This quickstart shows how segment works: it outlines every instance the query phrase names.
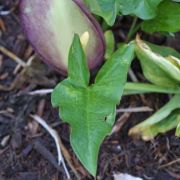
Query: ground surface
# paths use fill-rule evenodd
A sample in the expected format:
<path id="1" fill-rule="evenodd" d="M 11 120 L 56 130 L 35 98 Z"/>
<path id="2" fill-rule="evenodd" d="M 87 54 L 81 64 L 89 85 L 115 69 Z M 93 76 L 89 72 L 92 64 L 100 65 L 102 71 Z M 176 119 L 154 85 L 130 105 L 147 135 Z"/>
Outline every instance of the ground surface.
<path id="1" fill-rule="evenodd" d="M 58 111 L 51 108 L 50 95 L 42 96 L 32 96 L 28 95 L 29 91 L 46 88 L 52 88 L 59 81 L 64 78 L 59 75 L 45 65 L 36 57 L 30 68 L 24 70 L 23 68 L 17 69 L 17 64 L 12 58 L 0 53 L 0 149 L 0 180 L 51 180 L 66 179 L 63 168 L 57 165 L 57 159 L 56 150 L 54 142 L 47 132 L 30 118 L 30 114 L 37 114 L 42 117 L 53 127 L 59 132 L 63 143 L 69 155 L 66 154 L 65 159 L 69 157 L 73 168 L 67 165 L 70 173 L 73 179 L 80 177 L 83 179 L 92 179 L 79 163 L 74 155 L 69 143 L 69 129 L 67 124 L 62 124 L 58 117 Z M 180 164 L 172 162 L 180 157 L 180 140 L 174 136 L 174 131 L 159 136 L 150 142 L 144 142 L 140 140 L 136 140 L 128 136 L 128 132 L 129 128 L 151 115 L 154 112 L 141 112 L 139 113 L 123 113 L 117 114 L 117 120 L 120 118 L 119 130 L 106 139 L 102 145 L 99 160 L 98 175 L 97 179 L 113 179 L 113 173 L 128 173 L 149 180 L 169 180 L 180 179 Z M 17 7 L 18 1 L 8 0 L 0 0 L 0 11 L 13 11 L 7 15 L 0 15 L 0 46 L 5 48 L 25 62 L 34 54 L 33 50 L 22 33 L 19 20 Z M 141 96 L 123 97 L 120 108 L 147 106 L 155 110 L 161 107 L 169 98 L 165 95 L 152 94 L 150 95 L 145 95 L 143 100 Z M 180 51 L 179 41 L 180 37 L 177 33 L 176 40 L 171 38 L 161 37 L 160 35 L 150 36 L 142 33 L 143 38 L 157 44 L 169 45 Z M 124 39 L 132 19 L 119 18 L 113 30 L 116 36 L 117 43 Z M 137 62 L 133 62 L 133 69 L 140 81 L 143 81 L 140 68 Z"/>

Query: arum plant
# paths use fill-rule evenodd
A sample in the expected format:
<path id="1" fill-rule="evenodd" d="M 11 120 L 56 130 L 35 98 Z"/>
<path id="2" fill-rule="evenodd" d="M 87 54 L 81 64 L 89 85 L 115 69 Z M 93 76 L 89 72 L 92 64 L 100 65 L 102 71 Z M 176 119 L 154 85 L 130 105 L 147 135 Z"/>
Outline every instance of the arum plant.
<path id="1" fill-rule="evenodd" d="M 139 36 L 137 36 L 135 42 L 135 51 L 141 65 L 143 73 L 146 79 L 152 83 L 133 83 L 127 82 L 125 88 L 124 95 L 128 95 L 144 93 L 161 93 L 176 94 L 180 94 L 180 70 L 179 66 L 180 62 L 179 57 L 180 59 L 180 54 L 172 48 L 160 46 L 147 42 L 142 41 Z"/>
<path id="2" fill-rule="evenodd" d="M 141 26 L 142 29 L 147 29 L 149 22 L 153 21 L 155 29 L 149 28 L 149 32 L 155 32 L 162 29 L 165 25 L 165 31 L 176 32 L 179 30 L 179 24 L 168 20 L 170 15 L 179 20 L 180 14 L 180 9 L 176 2 L 165 0 L 153 0 L 148 3 L 146 0 L 135 1 L 131 0 L 126 1 L 122 0 L 50 0 L 20 0 L 20 15 L 23 29 L 29 40 L 38 53 L 42 56 L 43 60 L 61 73 L 69 76 L 57 85 L 52 94 L 51 99 L 53 107 L 59 108 L 59 115 L 62 120 L 70 125 L 71 132 L 70 137 L 70 142 L 75 153 L 86 169 L 94 176 L 96 175 L 97 167 L 98 154 L 102 141 L 111 131 L 115 120 L 116 112 L 116 106 L 120 101 L 122 94 L 129 94 L 155 92 L 168 93 L 175 94 L 171 101 L 155 114 L 146 121 L 132 129 L 130 134 L 135 134 L 139 133 L 146 139 L 152 138 L 160 132 L 164 132 L 177 126 L 176 134 L 180 135 L 179 113 L 180 73 L 179 54 L 169 49 L 165 51 L 152 45 L 148 45 L 137 37 L 135 41 L 128 44 L 123 44 L 114 53 L 115 45 L 115 40 L 113 34 L 110 30 L 105 33 L 106 43 L 100 26 L 87 8 L 84 3 L 86 3 L 93 13 L 104 18 L 109 26 L 113 25 L 117 15 L 131 15 L 135 16 L 135 20 L 128 36 L 128 42 L 139 25 L 136 28 L 137 17 L 145 21 Z M 126 83 L 128 69 L 134 57 L 134 51 L 140 61 L 144 75 L 150 83 Z M 106 59 L 105 63 L 99 71 L 93 83 L 90 85 L 90 70 L 94 69 L 102 62 L 104 54 Z M 161 13 L 161 11 L 165 11 L 170 10 L 170 13 Z M 161 23 L 158 23 L 157 17 L 161 18 Z M 175 6 L 178 6 L 177 11 L 173 11 Z M 163 19 L 165 14 L 168 19 Z M 105 53 L 105 44 L 107 48 Z"/>
<path id="3" fill-rule="evenodd" d="M 175 95 L 169 102 L 151 116 L 141 123 L 137 125 L 129 130 L 129 135 L 137 136 L 141 136 L 143 140 L 147 141 L 152 139 L 160 133 L 164 133 L 172 129 L 176 128 L 176 135 L 179 136 L 180 136 L 180 132 L 179 128 L 180 124 L 180 102 L 179 104 L 180 99 L 180 95 Z"/>
<path id="4" fill-rule="evenodd" d="M 81 0 L 42 0 L 21 0 L 20 5 L 20 14 L 22 26 L 26 35 L 31 43 L 38 52 L 43 58 L 44 61 L 63 74 L 67 74 L 68 60 L 68 52 L 75 32 L 81 37 L 82 44 L 87 56 L 89 69 L 94 69 L 102 60 L 104 53 L 105 46 L 103 34 L 99 25 L 91 14 Z"/>
<path id="5" fill-rule="evenodd" d="M 147 119 L 143 122 L 130 129 L 129 134 L 132 135 L 141 136 L 145 140 L 149 140 L 153 138 L 160 133 L 164 133 L 174 128 L 177 128 L 176 133 L 177 137 L 180 135 L 179 131 L 180 121 L 180 103 L 179 105 L 180 97 L 180 59 L 178 59 L 179 55 L 177 52 L 171 49 L 166 49 L 169 50 L 165 52 L 163 48 L 159 48 L 153 44 L 149 44 L 150 46 L 144 42 L 137 36 L 135 43 L 136 55 L 140 61 L 144 76 L 152 83 L 147 86 L 152 87 L 152 91 L 156 92 L 160 91 L 164 92 L 165 89 L 171 93 L 177 94 L 164 106 L 153 115 Z M 132 84 L 131 92 L 136 92 L 140 90 L 141 84 L 138 84 L 138 88 L 133 89 L 136 85 Z M 151 46 L 156 52 L 156 53 L 149 47 Z M 142 85 L 142 91 L 144 86 L 146 85 Z M 148 88 L 145 90 L 151 90 Z"/>
<path id="6" fill-rule="evenodd" d="M 159 54 L 158 54 L 152 51 L 150 47 L 137 36 L 136 41 L 135 39 L 136 48 L 136 52 L 137 56 L 140 61 L 144 76 L 145 76 L 147 80 L 148 80 L 154 84 L 165 87 L 180 87 L 180 59 L 170 54 L 169 55 L 165 57 L 160 54 L 160 51 Z"/>
<path id="7" fill-rule="evenodd" d="M 174 33 L 179 31 L 180 29 L 180 25 L 179 21 L 180 17 L 180 7 L 179 0 L 125 0 L 84 0 L 93 13 L 103 18 L 109 26 L 112 26 L 115 22 L 117 16 L 120 15 L 129 15 L 134 17 L 134 21 L 137 22 L 137 18 L 141 19 L 142 21 L 141 23 L 136 26 L 136 23 L 135 24 L 134 28 L 135 27 L 133 31 L 128 31 L 130 32 L 128 36 L 133 34 L 140 28 L 144 31 L 150 33 L 159 32 L 163 32 Z"/>
<path id="8" fill-rule="evenodd" d="M 21 12 L 21 20 L 25 32 L 30 41 L 37 51 L 44 59 L 46 61 L 62 73 L 68 72 L 68 77 L 57 85 L 52 94 L 52 101 L 53 107 L 58 107 L 60 116 L 63 121 L 69 123 L 71 130 L 70 141 L 73 149 L 79 159 L 88 171 L 94 176 L 96 175 L 98 154 L 100 146 L 103 140 L 111 131 L 115 120 L 116 112 L 116 106 L 120 101 L 126 81 L 129 67 L 134 55 L 134 44 L 132 43 L 125 45 L 116 51 L 105 63 L 98 73 L 93 84 L 90 84 L 90 74 L 89 69 L 95 68 L 101 61 L 104 53 L 104 40 L 99 26 L 81 1 L 63 0 L 46 0 L 42 1 L 36 0 L 22 0 L 20 8 Z"/>

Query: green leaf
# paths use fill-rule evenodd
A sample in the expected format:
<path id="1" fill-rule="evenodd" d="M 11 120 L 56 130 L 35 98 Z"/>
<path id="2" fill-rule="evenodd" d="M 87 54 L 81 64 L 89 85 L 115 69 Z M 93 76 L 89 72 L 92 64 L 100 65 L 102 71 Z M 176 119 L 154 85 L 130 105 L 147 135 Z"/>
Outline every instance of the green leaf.
<path id="1" fill-rule="evenodd" d="M 73 44 L 71 46 L 68 59 L 68 75 L 72 82 L 76 83 L 76 85 L 79 85 L 84 87 L 88 86 L 89 82 L 89 80 L 90 74 L 88 69 L 87 62 L 85 60 L 86 58 L 81 44 L 80 41 L 79 37 L 76 34 L 74 37 Z"/>
<path id="2" fill-rule="evenodd" d="M 157 6 L 159 5 L 162 0 L 120 0 L 120 12 L 124 15 L 134 15 L 144 20 L 146 20 L 154 18 L 156 15 Z"/>
<path id="3" fill-rule="evenodd" d="M 171 54 L 168 55 L 170 56 L 166 58 L 162 56 L 159 54 L 154 53 L 147 44 L 142 41 L 139 37 L 137 37 L 135 42 L 136 46 L 136 52 L 137 56 L 140 61 L 142 68 L 144 76 L 151 82 L 157 85 L 165 87 L 179 87 L 180 83 L 180 65 L 179 67 L 180 60 L 175 57 L 171 56 Z"/>
<path id="4" fill-rule="evenodd" d="M 154 19 L 146 21 L 145 20 L 142 24 L 142 29 L 147 32 L 151 33 L 156 32 L 176 32 L 180 31 L 180 20 L 179 22 L 180 16 L 180 4 L 175 2 L 173 2 L 169 0 L 164 0 L 159 6 L 157 11 L 157 15 Z"/>
<path id="5" fill-rule="evenodd" d="M 178 117 L 178 121 L 179 123 L 176 129 L 176 136 L 180 137 L 180 114 Z"/>
<path id="6" fill-rule="evenodd" d="M 149 42 L 145 41 L 146 44 L 150 47 L 152 51 L 163 56 L 164 57 L 169 57 L 167 56 L 171 55 L 175 57 L 180 59 L 180 53 L 175 50 L 172 48 L 165 46 L 153 44 Z"/>
<path id="7" fill-rule="evenodd" d="M 110 30 L 109 30 L 104 33 L 106 45 L 105 59 L 109 59 L 112 55 L 114 51 L 115 47 L 115 39 L 112 31 Z"/>
<path id="8" fill-rule="evenodd" d="M 121 98 L 127 77 L 127 73 L 134 54 L 134 46 L 132 43 L 123 47 L 115 52 L 111 58 L 112 59 L 107 60 L 104 65 L 99 72 L 95 80 L 95 83 L 91 85 L 88 85 L 89 81 L 89 72 L 86 63 L 86 59 L 79 40 L 78 36 L 76 35 L 72 44 L 71 49 L 69 53 L 69 59 L 68 78 L 63 81 L 57 85 L 52 94 L 52 103 L 54 107 L 59 107 L 60 115 L 64 122 L 70 123 L 71 128 L 71 132 L 70 141 L 73 149 L 79 159 L 89 172 L 94 176 L 96 175 L 98 154 L 100 145 L 105 137 L 110 133 L 115 120 L 115 109 Z"/>
<path id="9" fill-rule="evenodd" d="M 153 138 L 158 134 L 160 133 L 164 133 L 174 128 L 179 124 L 180 110 L 180 95 L 175 95 L 169 102 L 154 114 L 150 117 L 141 123 L 130 129 L 129 134 L 135 136 L 139 135 L 145 140 L 149 140 Z"/>
<path id="10" fill-rule="evenodd" d="M 86 4 L 88 5 L 91 10 L 91 12 L 97 15 L 102 17 L 103 18 L 104 18 L 107 23 L 107 24 L 112 26 L 114 24 L 116 17 L 119 12 L 119 1 L 121 0 L 85 0 Z"/>

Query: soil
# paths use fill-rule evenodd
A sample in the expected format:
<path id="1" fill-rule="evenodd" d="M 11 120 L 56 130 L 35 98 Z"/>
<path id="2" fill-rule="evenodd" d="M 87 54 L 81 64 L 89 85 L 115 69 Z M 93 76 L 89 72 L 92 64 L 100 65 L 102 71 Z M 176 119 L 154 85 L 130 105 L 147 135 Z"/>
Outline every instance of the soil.
<path id="1" fill-rule="evenodd" d="M 53 140 L 49 134 L 30 117 L 31 114 L 38 114 L 59 133 L 63 144 L 68 154 L 65 159 L 69 157 L 75 171 L 66 163 L 72 179 L 93 179 L 84 169 L 77 159 L 72 150 L 69 141 L 69 126 L 61 121 L 58 116 L 58 110 L 51 108 L 50 95 L 39 96 L 37 95 L 29 95 L 28 92 L 41 89 L 53 88 L 57 82 L 61 81 L 64 77 L 58 74 L 39 60 L 40 59 L 37 55 L 30 68 L 24 70 L 22 67 L 17 67 L 17 63 L 11 58 L 3 53 L 0 53 L 0 180 L 58 180 L 67 179 L 62 166 L 58 166 L 56 148 Z M 126 173 L 148 180 L 171 180 L 180 179 L 180 163 L 173 161 L 180 158 L 180 139 L 174 136 L 174 130 L 165 134 L 157 136 L 154 140 L 147 142 L 137 139 L 128 136 L 128 130 L 134 125 L 148 117 L 168 101 L 168 96 L 160 94 L 149 94 L 142 97 L 137 95 L 133 96 L 123 97 L 119 108 L 147 106 L 155 110 L 152 112 L 126 113 L 121 113 L 117 114 L 117 120 L 120 119 L 121 125 L 115 133 L 106 138 L 101 147 L 99 158 L 98 172 L 97 179 L 101 179 L 106 180 L 113 179 L 113 174 Z M 34 52 L 31 46 L 23 34 L 18 16 L 18 0 L 0 0 L 0 46 L 7 49 L 16 56 L 27 62 Z M 176 38 L 163 36 L 159 34 L 150 35 L 140 32 L 143 39 L 161 45 L 168 45 L 180 51 L 180 34 L 176 33 Z M 116 24 L 113 28 L 117 43 L 124 41 L 132 20 L 133 19 L 125 17 L 123 18 L 118 18 Z M 131 67 L 140 81 L 144 81 L 138 62 L 136 60 Z"/>

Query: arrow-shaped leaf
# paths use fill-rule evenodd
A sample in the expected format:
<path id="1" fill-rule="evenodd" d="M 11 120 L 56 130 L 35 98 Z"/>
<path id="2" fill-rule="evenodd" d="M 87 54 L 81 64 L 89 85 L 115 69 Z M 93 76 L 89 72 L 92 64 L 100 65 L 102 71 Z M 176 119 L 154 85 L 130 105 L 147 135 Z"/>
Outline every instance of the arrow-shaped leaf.
<path id="1" fill-rule="evenodd" d="M 95 83 L 89 86 L 89 71 L 87 67 L 86 60 L 84 53 L 81 46 L 80 41 L 76 34 L 69 53 L 68 78 L 63 81 L 57 86 L 52 94 L 52 103 L 54 107 L 60 107 L 60 116 L 63 120 L 65 122 L 69 123 L 71 127 L 71 144 L 75 153 L 82 163 L 91 174 L 95 176 L 96 175 L 98 152 L 101 144 L 106 135 L 110 134 L 115 118 L 115 112 L 116 104 L 118 104 L 122 95 L 124 87 L 127 77 L 127 73 L 134 54 L 134 45 L 132 44 L 126 45 L 114 53 L 111 59 L 107 60 L 95 79 Z"/>

